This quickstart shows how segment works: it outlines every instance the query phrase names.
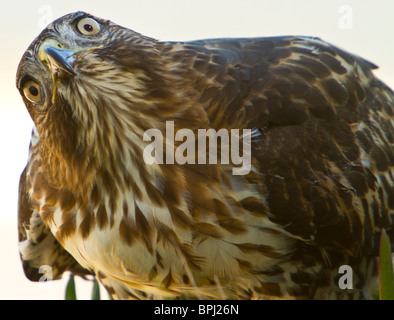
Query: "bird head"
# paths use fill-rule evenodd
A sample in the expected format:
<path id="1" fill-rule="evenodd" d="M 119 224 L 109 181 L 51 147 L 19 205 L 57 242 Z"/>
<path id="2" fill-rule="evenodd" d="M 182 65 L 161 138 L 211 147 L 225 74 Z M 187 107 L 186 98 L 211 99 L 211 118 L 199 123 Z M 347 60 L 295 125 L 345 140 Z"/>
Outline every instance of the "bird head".
<path id="1" fill-rule="evenodd" d="M 65 16 L 51 23 L 32 43 L 23 55 L 17 71 L 17 85 L 27 108 L 41 136 L 41 128 L 54 121 L 53 114 L 68 116 L 81 125 L 88 126 L 91 119 L 91 113 L 97 113 L 97 101 L 119 100 L 122 91 L 129 101 L 137 98 L 138 92 L 143 89 L 144 81 L 148 79 L 153 63 L 151 58 L 158 55 L 155 45 L 157 41 L 115 24 L 109 21 L 98 18 L 83 12 L 77 12 Z"/>
<path id="2" fill-rule="evenodd" d="M 18 67 L 16 85 L 34 122 L 40 139 L 41 153 L 46 155 L 48 166 L 53 168 L 54 176 L 67 170 L 55 168 L 54 163 L 66 163 L 64 167 L 76 169 L 67 175 L 75 176 L 91 167 L 97 168 L 114 162 L 127 163 L 126 151 L 139 149 L 138 144 L 143 144 L 143 132 L 163 122 L 163 115 L 157 112 L 161 105 L 171 105 L 163 102 L 169 95 L 168 85 L 159 52 L 160 43 L 152 38 L 143 36 L 131 30 L 82 12 L 77 12 L 65 16 L 48 25 L 26 50 Z M 71 180 L 75 186 L 76 180 L 62 177 L 57 180 Z"/>
<path id="3" fill-rule="evenodd" d="M 159 171 L 158 167 L 152 166 L 145 168 L 141 162 L 143 151 L 148 143 L 143 138 L 145 132 L 153 128 L 164 132 L 167 120 L 177 120 L 179 127 L 206 128 L 208 122 L 206 114 L 202 107 L 194 103 L 197 93 L 193 87 L 189 64 L 193 61 L 180 55 L 168 54 L 168 52 L 176 52 L 177 44 L 169 42 L 160 42 L 118 25 L 83 12 L 76 12 L 58 19 L 48 25 L 26 50 L 18 67 L 16 83 L 25 104 L 35 124 L 39 137 L 41 158 L 54 184 L 59 187 L 78 188 L 83 192 L 88 192 L 101 172 L 107 182 L 110 178 L 120 180 L 129 167 L 138 168 L 139 175 L 147 175 L 146 170 L 153 174 Z"/>

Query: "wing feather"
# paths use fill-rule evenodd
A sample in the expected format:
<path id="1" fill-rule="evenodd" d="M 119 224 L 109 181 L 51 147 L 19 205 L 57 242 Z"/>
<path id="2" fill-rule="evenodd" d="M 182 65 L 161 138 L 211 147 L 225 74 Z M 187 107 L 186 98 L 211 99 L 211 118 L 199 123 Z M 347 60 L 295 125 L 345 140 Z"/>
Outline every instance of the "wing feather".
<path id="1" fill-rule="evenodd" d="M 37 133 L 33 130 L 29 161 L 20 178 L 18 205 L 18 220 L 19 242 L 19 249 L 24 271 L 27 278 L 33 281 L 40 281 L 47 269 L 47 265 L 51 268 L 53 280 L 61 278 L 64 272 L 69 271 L 75 274 L 83 276 L 91 273 L 87 270 L 82 268 L 79 264 L 60 244 L 55 238 L 48 227 L 44 223 L 39 213 L 33 209 L 29 192 L 31 185 L 32 178 L 37 173 L 38 169 L 37 165 L 34 165 L 37 155 L 34 150 L 38 140 Z"/>
<path id="2" fill-rule="evenodd" d="M 344 249 L 354 255 L 376 251 L 374 238 L 382 227 L 391 228 L 390 216 L 394 208 L 392 183 L 393 179 L 394 154 L 391 147 L 394 133 L 393 123 L 394 95 L 390 89 L 375 78 L 372 71 L 377 68 L 373 63 L 346 52 L 317 38 L 301 37 L 275 37 L 256 39 L 219 39 L 195 41 L 178 45 L 177 55 L 182 57 L 182 50 L 188 50 L 188 60 L 194 63 L 192 67 L 200 94 L 199 101 L 206 110 L 213 128 L 257 129 L 262 133 L 254 139 L 252 153 L 264 177 L 262 182 L 268 189 L 268 201 L 273 221 L 280 224 L 289 232 L 308 241 L 328 247 Z M 190 59 L 192 50 L 196 59 Z"/>

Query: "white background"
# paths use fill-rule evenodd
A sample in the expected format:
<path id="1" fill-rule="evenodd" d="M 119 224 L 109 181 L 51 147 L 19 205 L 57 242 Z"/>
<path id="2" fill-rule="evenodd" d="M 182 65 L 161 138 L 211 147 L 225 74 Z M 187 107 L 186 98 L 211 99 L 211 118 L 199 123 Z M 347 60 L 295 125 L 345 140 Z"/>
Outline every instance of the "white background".
<path id="1" fill-rule="evenodd" d="M 390 86 L 394 88 L 394 0 L 300 0 L 296 1 L 284 0 L 192 0 L 168 0 L 88 1 L 72 0 L 51 2 L 38 0 L 32 1 L 7 1 L 7 5 L 2 7 L 0 13 L 0 192 L 0 299 L 63 299 L 67 275 L 64 280 L 42 285 L 30 282 L 25 279 L 19 258 L 17 244 L 17 193 L 19 176 L 25 165 L 32 123 L 19 95 L 15 87 L 15 73 L 22 54 L 47 23 L 70 12 L 81 10 L 112 21 L 146 35 L 162 40 L 191 40 L 203 38 L 275 36 L 280 35 L 301 35 L 316 36 L 372 61 L 381 68 L 375 73 Z M 91 286 L 79 281 L 77 285 L 79 299 L 89 299 Z M 102 292 L 102 296 L 106 297 L 106 293 Z"/>

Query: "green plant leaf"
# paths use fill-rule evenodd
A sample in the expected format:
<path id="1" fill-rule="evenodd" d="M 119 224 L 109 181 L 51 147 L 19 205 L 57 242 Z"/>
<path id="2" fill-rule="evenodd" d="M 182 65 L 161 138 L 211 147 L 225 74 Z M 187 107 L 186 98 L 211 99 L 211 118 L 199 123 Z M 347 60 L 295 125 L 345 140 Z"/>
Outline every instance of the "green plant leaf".
<path id="1" fill-rule="evenodd" d="M 94 280 L 92 294 L 92 300 L 101 300 L 100 293 L 100 291 L 99 284 L 96 278 Z"/>
<path id="2" fill-rule="evenodd" d="M 379 287 L 379 296 L 380 300 L 394 300 L 394 293 L 393 272 L 390 241 L 385 230 L 382 228 L 380 243 L 380 253 L 379 274 L 379 278 L 380 282 Z"/>
<path id="3" fill-rule="evenodd" d="M 75 288 L 75 282 L 74 277 L 71 273 L 70 277 L 69 281 L 68 281 L 66 289 L 65 298 L 67 300 L 77 300 Z"/>

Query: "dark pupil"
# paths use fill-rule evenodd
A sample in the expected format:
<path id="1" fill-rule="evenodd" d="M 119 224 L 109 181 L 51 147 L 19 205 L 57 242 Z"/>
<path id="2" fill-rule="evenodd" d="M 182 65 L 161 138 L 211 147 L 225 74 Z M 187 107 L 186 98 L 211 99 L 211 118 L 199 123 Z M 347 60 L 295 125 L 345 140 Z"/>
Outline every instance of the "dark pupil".
<path id="1" fill-rule="evenodd" d="M 31 95 L 36 96 L 38 96 L 39 93 L 37 88 L 34 86 L 30 86 L 29 89 L 29 93 L 30 91 Z"/>
<path id="2" fill-rule="evenodd" d="M 87 32 L 89 32 L 93 31 L 93 29 L 92 25 L 88 24 L 86 24 L 85 23 L 84 28 Z"/>

